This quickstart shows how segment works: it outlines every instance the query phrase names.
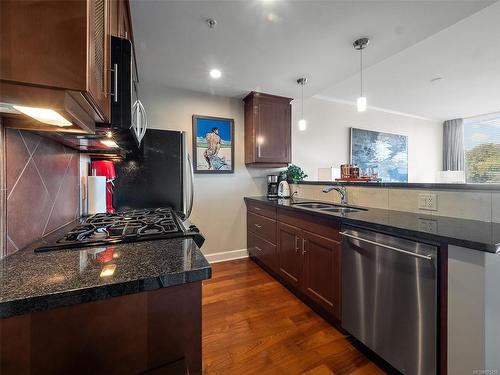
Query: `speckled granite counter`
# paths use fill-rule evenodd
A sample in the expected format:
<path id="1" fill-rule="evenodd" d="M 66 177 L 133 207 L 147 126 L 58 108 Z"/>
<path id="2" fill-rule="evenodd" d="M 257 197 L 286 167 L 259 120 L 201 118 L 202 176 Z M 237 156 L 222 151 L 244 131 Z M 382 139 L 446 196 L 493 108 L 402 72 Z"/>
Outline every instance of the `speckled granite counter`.
<path id="1" fill-rule="evenodd" d="M 5 258 L 0 261 L 0 318 L 8 317 L 58 307 L 105 299 L 117 296 L 142 292 L 211 278 L 211 267 L 197 246 L 191 238 L 138 242 L 96 247 L 63 250 L 43 253 L 34 253 L 33 249 L 44 244 L 48 244 L 72 228 L 71 224 L 36 243 Z"/>
<path id="2" fill-rule="evenodd" d="M 341 214 L 337 213 L 322 212 L 294 207 L 293 202 L 310 202 L 314 200 L 296 199 L 292 202 L 290 199 L 269 199 L 265 197 L 246 197 L 245 200 L 255 201 L 276 207 L 326 217 L 339 220 L 344 224 L 356 225 L 393 235 L 406 237 L 419 240 L 425 240 L 442 244 L 449 244 L 486 252 L 496 253 L 500 251 L 500 223 L 495 223 L 472 220 L 420 214 L 383 209 L 369 208 L 365 211 L 349 212 Z"/>

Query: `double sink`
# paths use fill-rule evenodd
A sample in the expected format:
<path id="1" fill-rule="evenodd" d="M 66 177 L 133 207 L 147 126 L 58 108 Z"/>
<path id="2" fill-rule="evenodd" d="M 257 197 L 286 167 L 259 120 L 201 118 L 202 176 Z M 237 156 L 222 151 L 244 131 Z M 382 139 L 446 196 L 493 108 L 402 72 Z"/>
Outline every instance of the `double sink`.
<path id="1" fill-rule="evenodd" d="M 321 212 L 332 213 L 338 213 L 343 214 L 351 212 L 367 211 L 366 209 L 355 207 L 345 205 L 331 204 L 327 203 L 307 202 L 298 202 L 296 203 L 292 203 L 293 208 L 294 207 L 317 211 Z"/>

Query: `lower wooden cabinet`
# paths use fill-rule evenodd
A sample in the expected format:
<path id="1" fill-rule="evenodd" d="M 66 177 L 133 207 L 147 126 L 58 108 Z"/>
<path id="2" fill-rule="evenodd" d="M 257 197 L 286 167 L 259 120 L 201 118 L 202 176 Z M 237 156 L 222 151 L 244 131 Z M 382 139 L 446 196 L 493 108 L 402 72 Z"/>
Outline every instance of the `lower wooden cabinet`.
<path id="1" fill-rule="evenodd" d="M 257 259 L 265 265 L 274 271 L 278 270 L 277 269 L 277 250 L 276 245 L 261 238 L 257 235 L 251 232 L 248 232 L 247 237 L 247 246 L 249 254 L 251 258 Z"/>
<path id="2" fill-rule="evenodd" d="M 303 269 L 302 248 L 301 229 L 296 227 L 279 222 L 278 225 L 278 256 L 279 274 L 294 287 L 300 287 L 302 277 Z"/>
<path id="3" fill-rule="evenodd" d="M 340 320 L 341 312 L 340 310 L 341 286 L 340 260 L 341 250 L 340 244 L 327 238 L 305 231 L 302 233 L 304 261 L 302 291 L 310 298 L 327 310 L 332 312 L 335 317 Z"/>
<path id="4" fill-rule="evenodd" d="M 318 306 L 329 315 L 340 321 L 341 317 L 341 246 L 339 240 L 339 222 L 319 220 L 307 213 L 299 213 L 288 210 L 281 212 L 277 209 L 277 221 L 271 220 L 275 223 L 276 236 L 270 235 L 271 225 L 262 216 L 248 213 L 248 233 L 247 242 L 250 257 L 276 274 L 281 282 L 287 285 L 291 290 L 296 292 L 314 305 Z M 255 227 L 256 222 L 261 228 Z"/>

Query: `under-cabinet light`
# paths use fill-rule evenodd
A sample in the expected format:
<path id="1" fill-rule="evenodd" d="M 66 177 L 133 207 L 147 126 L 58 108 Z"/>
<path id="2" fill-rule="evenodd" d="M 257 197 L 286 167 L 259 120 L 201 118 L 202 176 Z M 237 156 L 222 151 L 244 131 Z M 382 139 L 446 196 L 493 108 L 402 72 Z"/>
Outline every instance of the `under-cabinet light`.
<path id="1" fill-rule="evenodd" d="M 117 143 L 114 140 L 110 139 L 102 139 L 104 140 L 100 140 L 101 144 L 102 144 L 110 148 L 117 148 L 119 147 Z"/>
<path id="2" fill-rule="evenodd" d="M 57 112 L 51 109 L 33 107 L 29 107 L 17 105 L 13 105 L 14 109 L 41 122 L 46 124 L 51 125 L 62 127 L 70 126 L 73 124 L 61 115 Z"/>

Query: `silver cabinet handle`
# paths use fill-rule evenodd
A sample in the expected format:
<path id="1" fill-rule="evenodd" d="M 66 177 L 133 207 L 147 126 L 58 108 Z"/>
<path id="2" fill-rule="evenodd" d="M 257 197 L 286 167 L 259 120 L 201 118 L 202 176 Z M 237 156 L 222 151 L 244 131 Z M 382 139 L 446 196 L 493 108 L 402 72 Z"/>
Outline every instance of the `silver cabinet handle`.
<path id="1" fill-rule="evenodd" d="M 255 207 L 254 206 L 254 210 L 259 211 L 261 211 L 261 208 Z"/>
<path id="2" fill-rule="evenodd" d="M 262 249 L 260 247 L 256 246 L 255 245 L 256 250 L 257 250 L 261 252 L 262 252 Z"/>
<path id="3" fill-rule="evenodd" d="M 296 253 L 299 251 L 298 240 L 299 242 L 299 237 L 297 236 L 295 236 L 295 251 Z"/>
<path id="4" fill-rule="evenodd" d="M 114 88 L 113 92 L 107 92 L 104 94 L 108 95 L 108 94 L 113 97 L 113 100 L 115 103 L 118 102 L 118 64 L 114 63 L 116 64 L 113 64 L 113 68 L 108 70 L 114 73 L 114 77 L 113 88 Z"/>
<path id="5" fill-rule="evenodd" d="M 432 256 L 419 254 L 398 248 L 383 244 L 363 238 L 352 235 L 346 232 L 340 232 L 341 235 L 358 240 L 362 242 L 368 243 L 401 253 L 407 255 L 422 259 L 431 260 L 432 262 Z"/>
<path id="6" fill-rule="evenodd" d="M 111 72 L 112 70 L 114 77 L 113 88 L 113 92 L 110 92 L 109 95 L 113 96 L 113 100 L 116 104 L 118 101 L 118 64 L 113 64 L 113 69 L 110 69 Z"/>
<path id="7" fill-rule="evenodd" d="M 254 226 L 260 229 L 261 227 L 262 229 L 262 226 L 258 224 L 254 224 Z"/>
<path id="8" fill-rule="evenodd" d="M 305 247 L 306 241 L 305 239 L 302 239 L 302 255 L 305 255 L 306 253 Z"/>
<path id="9" fill-rule="evenodd" d="M 113 71 L 114 73 L 114 95 L 113 93 L 115 103 L 118 102 L 118 63 L 117 65 L 115 62 Z"/>

